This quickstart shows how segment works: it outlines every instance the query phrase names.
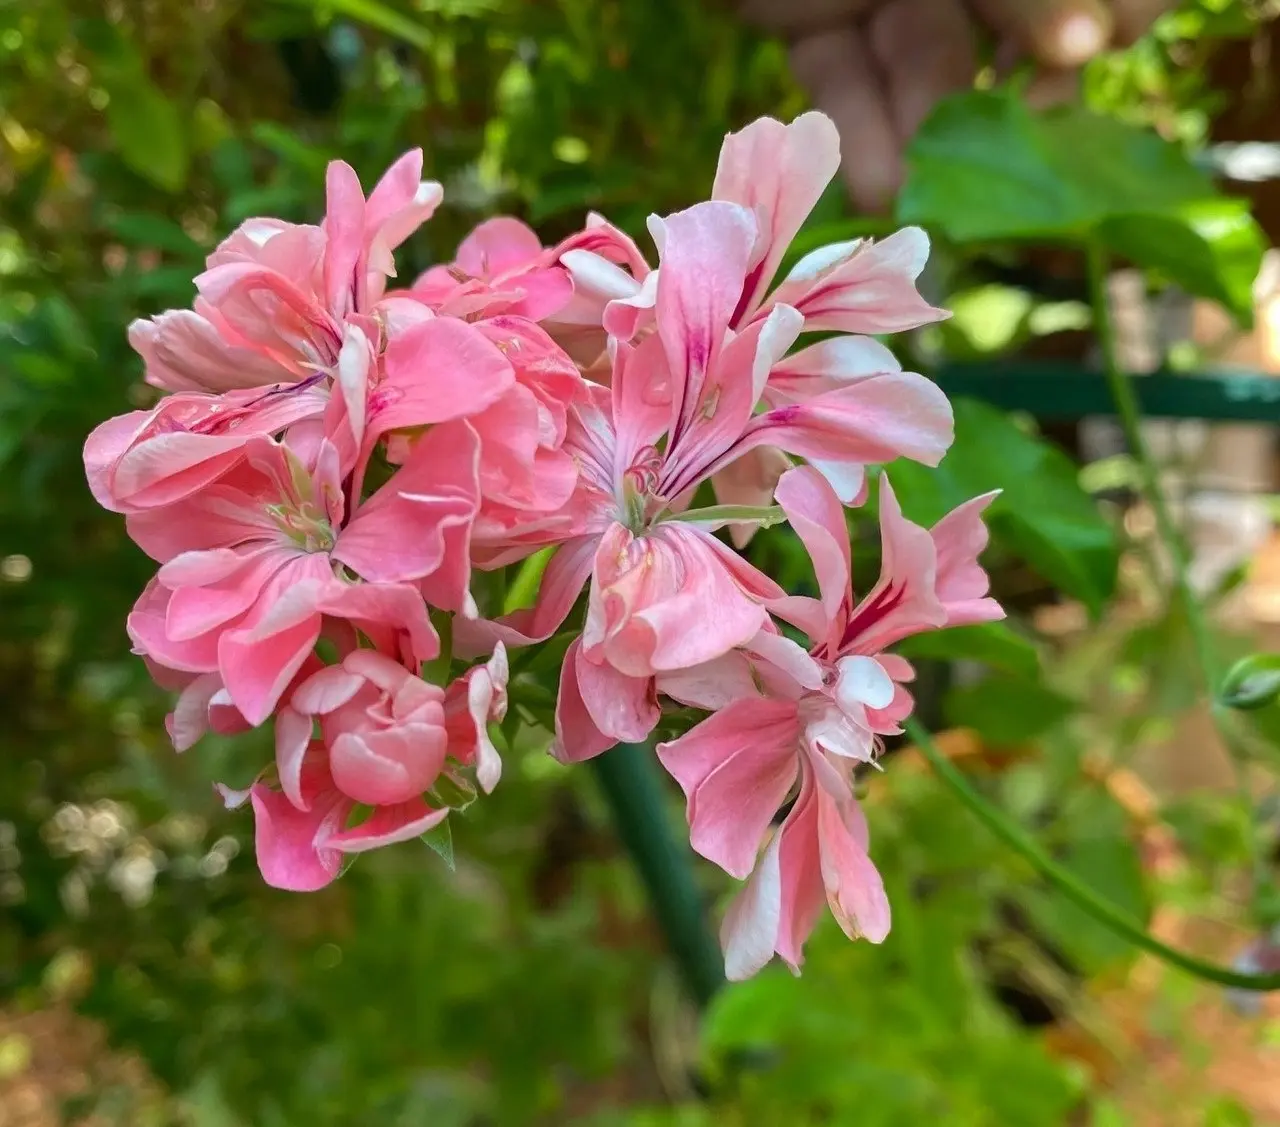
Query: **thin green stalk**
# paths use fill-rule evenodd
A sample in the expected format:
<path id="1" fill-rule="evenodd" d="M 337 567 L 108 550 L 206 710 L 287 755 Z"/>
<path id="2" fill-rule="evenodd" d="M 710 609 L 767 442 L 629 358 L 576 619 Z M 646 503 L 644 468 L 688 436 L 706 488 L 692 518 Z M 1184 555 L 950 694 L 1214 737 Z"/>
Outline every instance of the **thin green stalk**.
<path id="1" fill-rule="evenodd" d="M 1185 608 L 1204 683 L 1211 700 L 1215 697 L 1218 685 L 1218 663 L 1210 631 L 1198 599 L 1189 582 L 1189 552 L 1170 510 L 1159 480 L 1159 473 L 1143 435 L 1141 409 L 1132 379 L 1120 363 L 1106 282 L 1108 263 L 1106 248 L 1094 237 L 1087 245 L 1088 278 L 1096 332 L 1102 354 L 1105 376 L 1130 453 L 1137 465 L 1144 493 L 1153 509 L 1158 533 L 1170 556 L 1174 588 Z"/>
<path id="2" fill-rule="evenodd" d="M 683 837 L 673 833 L 653 750 L 642 745 L 621 744 L 590 761 L 621 839 L 638 870 L 660 926 L 686 986 L 695 1002 L 703 1008 L 724 982 L 723 959 L 718 945 L 707 927 L 704 901 L 694 878 L 691 851 Z"/>
<path id="3" fill-rule="evenodd" d="M 1131 377 L 1121 365 L 1107 287 L 1108 251 L 1100 239 L 1093 235 L 1086 244 L 1087 272 L 1096 334 L 1102 355 L 1104 374 L 1130 454 L 1137 465 L 1144 493 L 1156 519 L 1156 530 L 1169 555 L 1175 597 L 1183 605 L 1202 683 L 1210 704 L 1211 719 L 1231 759 L 1238 797 L 1250 817 L 1250 846 L 1255 897 L 1268 879 L 1266 864 L 1259 849 L 1252 814 L 1254 802 L 1248 779 L 1246 755 L 1231 730 L 1231 720 L 1218 698 L 1222 672 L 1208 620 L 1189 579 L 1190 552 L 1171 513 L 1159 479 L 1159 472 L 1143 435 L 1141 408 Z"/>
<path id="4" fill-rule="evenodd" d="M 1249 975 L 1198 959 L 1161 942 L 1073 874 L 1053 860 L 1027 832 L 977 791 L 962 772 L 941 753 L 926 730 L 917 721 L 909 720 L 904 725 L 906 733 L 939 778 L 995 836 L 1021 856 L 1057 890 L 1098 921 L 1137 946 L 1192 975 L 1231 988 L 1262 992 L 1280 990 L 1280 974 Z"/>

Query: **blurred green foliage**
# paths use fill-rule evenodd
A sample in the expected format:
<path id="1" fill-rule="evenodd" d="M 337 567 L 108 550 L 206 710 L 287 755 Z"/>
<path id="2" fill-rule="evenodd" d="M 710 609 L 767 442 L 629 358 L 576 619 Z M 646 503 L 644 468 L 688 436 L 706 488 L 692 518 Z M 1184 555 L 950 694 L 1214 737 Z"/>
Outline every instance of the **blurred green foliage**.
<path id="1" fill-rule="evenodd" d="M 83 486 L 79 446 L 98 421 L 148 399 L 123 331 L 133 317 L 188 303 L 204 255 L 235 222 L 262 212 L 297 220 L 317 214 L 325 162 L 342 156 L 368 181 L 404 148 L 420 144 L 448 202 L 405 253 L 406 278 L 442 259 L 480 217 L 513 210 L 557 237 L 594 207 L 638 235 L 646 217 L 705 195 L 723 133 L 764 112 L 787 118 L 803 107 L 778 44 L 757 39 L 720 7 L 673 0 L 331 0 L 316 2 L 1 0 L 0 15 L 0 704 L 0 1004 L 33 1008 L 67 996 L 140 1054 L 175 1097 L 170 1121 L 207 1127 L 585 1124 L 666 1127 L 833 1124 L 1049 1127 L 1088 1113 L 1095 1095 L 1082 1069 L 1048 1050 L 1035 1028 L 1076 1014 L 1083 979 L 1127 963 L 1131 953 L 1059 903 L 924 776 L 869 784 L 875 848 L 894 902 L 895 928 L 884 948 L 848 945 L 828 921 L 798 982 L 777 969 L 722 993 L 698 1037 L 636 883 L 585 774 L 561 771 L 526 740 L 497 793 L 458 821 L 453 872 L 431 850 L 403 847 L 365 860 L 330 890 L 304 898 L 265 889 L 252 864 L 248 822 L 219 808 L 207 781 L 241 777 L 256 749 L 210 740 L 179 760 L 162 731 L 165 704 L 127 649 L 122 620 L 150 568 Z M 1261 241 L 1241 205 L 1217 196 L 1178 148 L 1120 120 L 1153 121 L 1152 99 L 1190 113 L 1206 96 L 1161 68 L 1170 41 L 1163 30 L 1090 77 L 1104 119 L 1077 110 L 1036 118 L 1009 92 L 965 94 L 942 107 L 918 136 L 899 214 L 943 237 L 944 270 L 931 284 L 962 303 L 973 256 L 1007 240 L 1070 241 L 1091 230 L 1157 276 L 1244 313 Z M 1053 841 L 1062 859 L 1137 918 L 1146 918 L 1154 894 L 1121 809 L 1080 774 L 1081 753 L 1106 700 L 1155 721 L 1186 699 L 1165 691 L 1138 643 L 1095 663 L 1044 684 L 1040 643 L 1018 622 L 922 641 L 917 658 L 988 665 L 998 676 L 949 695 L 948 712 L 998 746 L 1036 743 L 1043 755 L 991 783 L 992 794 Z M 977 403 L 961 403 L 956 448 L 937 473 L 899 466 L 894 477 L 909 514 L 930 522 L 955 502 L 994 487 L 992 567 L 1038 579 L 1099 615 L 1115 594 L 1124 535 L 1081 485 L 1071 459 L 1024 424 Z M 1208 892 L 1245 849 L 1221 808 L 1178 815 Z M 757 544 L 758 559 L 788 586 L 812 583 L 803 557 L 783 530 Z M 833 191 L 811 220 L 811 244 L 865 230 Z M 874 574 L 873 522 L 856 517 L 859 582 Z"/>

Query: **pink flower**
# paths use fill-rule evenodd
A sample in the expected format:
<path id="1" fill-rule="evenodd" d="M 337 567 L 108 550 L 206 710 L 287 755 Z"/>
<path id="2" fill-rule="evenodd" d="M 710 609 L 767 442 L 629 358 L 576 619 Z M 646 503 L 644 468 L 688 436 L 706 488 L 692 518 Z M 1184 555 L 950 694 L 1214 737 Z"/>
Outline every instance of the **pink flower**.
<path id="1" fill-rule="evenodd" d="M 491 544 L 498 550 L 489 565 L 519 557 L 521 552 L 504 551 L 529 528 L 542 529 L 568 502 L 578 482 L 577 465 L 565 445 L 571 408 L 586 395 L 587 386 L 574 363 L 543 329 L 524 318 L 502 315 L 475 322 L 474 328 L 500 351 L 514 372 L 514 382 L 490 406 L 468 417 L 467 423 L 477 435 L 482 452 L 480 467 L 480 506 L 473 535 L 473 550 L 478 559 L 487 558 Z"/>
<path id="2" fill-rule="evenodd" d="M 97 427 L 86 439 L 84 454 L 87 480 L 97 502 L 111 511 L 128 513 L 170 504 L 209 484 L 241 460 L 246 443 L 259 437 L 278 435 L 298 423 L 319 418 L 325 410 L 326 396 L 314 386 L 295 389 L 262 389 L 233 391 L 217 396 L 194 392 L 169 395 L 150 411 L 136 411 L 111 419 Z"/>
<path id="3" fill-rule="evenodd" d="M 861 239 L 827 246 L 804 256 L 770 294 L 769 289 L 790 244 L 840 166 L 840 139 L 832 120 L 820 113 L 808 112 L 786 125 L 767 116 L 726 137 L 719 160 L 711 198 L 736 203 L 753 210 L 759 221 L 760 234 L 733 319 L 734 328 L 744 327 L 779 304 L 788 304 L 804 316 L 805 330 L 868 334 L 898 333 L 947 317 L 947 312 L 930 306 L 916 291 L 915 283 L 927 259 L 928 239 L 919 228 L 905 228 L 879 243 Z"/>
<path id="4" fill-rule="evenodd" d="M 349 825 L 358 804 L 339 789 L 330 770 L 329 755 L 322 742 L 316 740 L 308 747 L 298 771 L 296 786 L 299 802 L 259 781 L 244 795 L 251 801 L 255 818 L 255 852 L 264 880 L 273 887 L 291 891 L 315 891 L 331 883 L 340 873 L 346 856 L 420 837 L 448 818 L 449 807 L 433 807 L 421 796 L 393 805 L 376 806 L 362 823 Z M 224 791 L 231 805 L 238 805 L 236 792 Z"/>
<path id="5" fill-rule="evenodd" d="M 130 325 L 130 341 L 146 362 L 146 381 L 171 391 L 225 391 L 306 379 L 335 365 L 349 317 L 371 313 L 394 266 L 391 252 L 432 214 L 442 195 L 439 184 L 421 181 L 422 150 L 407 152 L 384 175 L 366 202 L 354 171 L 343 162 L 331 162 L 327 175 L 327 213 L 321 226 L 291 224 L 272 219 L 249 219 L 210 254 L 207 270 L 196 279 L 198 294 L 193 311 L 171 311 Z"/>
<path id="6" fill-rule="evenodd" d="M 684 703 L 716 711 L 686 734 L 658 747 L 659 756 L 685 792 L 694 849 L 748 884 L 727 915 L 722 935 L 729 978 L 749 977 L 776 953 L 795 969 L 824 897 L 847 935 L 881 941 L 889 929 L 889 906 L 869 856 L 866 825 L 853 794 L 855 765 L 873 761 L 882 735 L 896 733 L 912 702 L 899 683 L 911 679 L 910 666 L 882 649 L 915 632 L 1003 617 L 976 558 L 987 542 L 980 516 L 992 495 L 966 503 L 927 531 L 904 519 L 885 477 L 881 486 L 882 577 L 857 607 L 853 604 L 848 533 L 840 500 L 819 472 L 806 466 L 786 473 L 778 484 L 777 499 L 812 557 L 821 599 L 787 597 L 770 605 L 773 612 L 806 630 L 813 645 L 808 655 L 769 628 L 743 647 L 704 666 L 660 677 L 656 688 Z M 793 792 L 797 801 L 777 832 L 768 837 L 775 813 Z"/>
<path id="7" fill-rule="evenodd" d="M 928 239 L 919 228 L 905 228 L 881 242 L 854 240 L 820 248 L 803 257 L 770 294 L 778 269 L 792 242 L 840 165 L 840 139 L 833 122 L 823 114 L 809 111 L 788 124 L 764 116 L 740 131 L 725 136 L 710 199 L 740 205 L 754 214 L 758 231 L 732 312 L 730 326 L 739 332 L 783 303 L 801 313 L 805 330 L 868 334 L 901 332 L 947 317 L 948 313 L 927 304 L 914 285 L 928 257 Z M 561 256 L 580 289 L 591 289 L 613 299 L 600 320 L 612 334 L 628 339 L 649 324 L 655 290 L 644 269 L 633 269 L 631 275 L 609 269 L 608 263 L 590 261 L 589 252 Z M 651 218 L 649 227 L 662 253 L 662 222 Z"/>
<path id="8" fill-rule="evenodd" d="M 335 159 L 326 178 L 328 208 L 322 225 L 285 223 L 278 219 L 247 219 L 209 255 L 208 269 L 196 279 L 197 298 L 194 310 L 173 310 L 129 325 L 129 341 L 146 362 L 146 382 L 173 392 L 222 392 L 305 379 L 332 368 L 342 344 L 344 322 L 352 315 L 370 314 L 389 276 L 397 272 L 391 252 L 431 216 L 440 200 L 440 184 L 422 181 L 422 151 L 414 149 L 392 164 L 366 201 L 352 167 Z"/>
<path id="9" fill-rule="evenodd" d="M 420 679 L 394 659 L 372 650 L 356 649 L 339 664 L 320 669 L 295 688 L 276 716 L 276 760 L 284 793 L 295 806 L 302 807 L 301 768 L 317 721 L 329 754 L 329 768 L 336 787 L 353 800 L 370 806 L 393 805 L 418 797 L 432 786 L 444 765 L 447 737 L 444 725 L 443 690 Z"/>
<path id="10" fill-rule="evenodd" d="M 254 808 L 256 855 L 265 880 L 274 887 L 304 892 L 322 888 L 339 875 L 345 856 L 418 837 L 443 822 L 451 810 L 449 795 L 465 795 L 469 788 L 464 772 L 471 771 L 486 793 L 497 781 L 501 765 L 487 732 L 487 725 L 505 712 L 506 660 L 500 646 L 488 664 L 474 667 L 443 691 L 382 652 L 356 648 L 338 665 L 323 667 L 298 684 L 278 716 L 276 734 L 278 790 L 258 781 L 246 792 Z M 351 824 L 360 807 L 371 808 L 362 822 Z M 318 722 L 321 738 L 311 739 L 314 722 Z M 448 794 L 435 793 L 447 780 Z"/>
<path id="11" fill-rule="evenodd" d="M 425 582 L 449 565 L 458 566 L 447 551 L 447 531 L 453 522 L 469 520 L 475 509 L 476 449 L 452 450 L 457 435 L 430 433 L 419 441 L 406 464 L 348 520 L 336 448 L 321 442 L 314 465 L 306 466 L 288 446 L 263 437 L 246 444 L 244 461 L 214 483 L 169 506 L 132 514 L 128 524 L 131 537 L 163 566 L 129 618 L 130 634 L 139 648 L 165 667 L 192 672 L 218 672 L 231 700 L 251 724 L 261 724 L 316 643 L 327 606 L 335 600 L 403 600 L 398 584 Z M 419 659 L 433 657 L 435 642 L 418 595 L 415 607 L 396 609 L 403 623 L 417 622 Z M 390 585 L 386 591 L 337 596 L 349 587 L 335 579 L 335 564 L 342 564 L 373 584 Z M 441 479 L 462 475 L 455 491 L 441 489 Z"/>
<path id="12" fill-rule="evenodd" d="M 732 204 L 706 202 L 663 222 L 663 255 L 656 295 L 656 332 L 635 346 L 616 345 L 611 389 L 596 388 L 572 413 L 565 447 L 577 462 L 580 483 L 567 511 L 573 526 L 547 525 L 517 540 L 521 550 L 540 541 L 562 544 L 544 576 L 537 606 L 500 626 L 498 635 L 514 643 L 547 636 L 565 619 L 585 581 L 592 582 L 582 643 L 567 657 L 561 691 L 560 754 L 577 759 L 618 739 L 638 740 L 650 729 L 657 714 L 649 681 L 654 675 L 705 662 L 746 642 L 766 623 L 762 601 L 782 597 L 779 589 L 710 535 L 725 519 L 680 512 L 696 485 L 766 443 L 848 468 L 905 455 L 934 464 L 950 441 L 950 412 L 944 396 L 922 376 L 886 372 L 813 397 L 807 404 L 757 412 L 766 381 L 799 332 L 799 316 L 783 305 L 739 334 L 729 328 L 757 236 L 753 215 Z M 705 629 L 687 628 L 694 614 Z"/>
<path id="13" fill-rule="evenodd" d="M 544 248 L 535 232 L 517 219 L 499 216 L 481 223 L 460 245 L 453 265 L 432 267 L 416 281 L 410 293 L 445 315 L 463 317 L 509 315 L 537 321 L 584 367 L 590 367 L 604 350 L 605 338 L 602 329 L 605 306 L 614 299 L 625 299 L 650 271 L 634 242 L 598 215 L 591 214 L 584 229 L 553 247 Z"/>
<path id="14" fill-rule="evenodd" d="M 501 759 L 488 731 L 489 723 L 502 721 L 507 712 L 507 687 L 509 667 L 504 647 L 499 643 L 487 662 L 473 666 L 448 686 L 445 695 L 444 710 L 450 756 L 460 764 L 473 770 L 477 782 L 484 793 L 491 793 L 501 777 Z"/>
<path id="15" fill-rule="evenodd" d="M 742 335 L 785 309 L 788 338 L 775 360 L 779 360 L 799 331 L 874 334 L 906 331 L 948 316 L 921 299 L 915 283 L 928 257 L 928 239 L 919 228 L 905 228 L 879 243 L 859 239 L 823 247 L 803 257 L 771 293 L 775 275 L 791 243 L 840 165 L 839 136 L 829 117 L 811 111 L 787 125 L 765 117 L 724 139 L 711 199 L 742 206 L 756 218 L 756 232 L 725 319 L 725 327 Z M 840 391 L 871 404 L 881 392 L 896 394 L 902 366 L 871 339 L 860 337 L 834 348 L 830 342 L 808 347 L 770 370 L 754 399 L 775 410 L 773 424 L 782 430 L 789 405 L 805 418 L 805 436 L 792 433 L 768 447 L 759 435 L 735 455 L 733 467 L 717 467 L 711 478 L 720 503 L 755 506 L 766 504 L 788 463 L 779 450 L 799 455 L 823 469 L 846 504 L 859 498 L 863 483 L 861 463 L 840 455 L 835 434 L 818 438 L 828 411 L 842 409 Z M 609 332 L 625 341 L 649 331 L 659 312 L 660 277 L 634 272 L 632 276 L 582 252 L 562 257 L 580 291 L 593 288 L 607 298 L 600 321 Z M 649 225 L 663 261 L 657 275 L 672 269 L 664 222 L 654 217 Z M 895 428 L 911 425 L 911 414 L 884 409 L 882 422 Z M 744 546 L 753 531 L 742 523 L 733 528 L 734 541 Z M 852 385 L 874 377 L 881 387 L 852 392 Z M 832 393 L 819 406 L 808 401 L 822 392 Z M 797 380 L 798 372 L 815 378 Z"/>
<path id="16" fill-rule="evenodd" d="M 412 294 L 445 315 L 459 316 L 507 314 L 537 321 L 559 312 L 572 298 L 573 288 L 567 273 L 543 247 L 535 232 L 516 218 L 501 216 L 481 222 L 460 245 L 452 265 L 431 267 L 413 283 Z"/>

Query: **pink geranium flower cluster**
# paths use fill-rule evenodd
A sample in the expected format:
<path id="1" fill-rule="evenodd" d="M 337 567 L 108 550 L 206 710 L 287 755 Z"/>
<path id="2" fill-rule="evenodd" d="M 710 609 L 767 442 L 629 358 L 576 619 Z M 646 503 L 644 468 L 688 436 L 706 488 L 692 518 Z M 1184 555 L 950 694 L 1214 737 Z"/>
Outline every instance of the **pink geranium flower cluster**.
<path id="1" fill-rule="evenodd" d="M 330 165 L 320 225 L 248 220 L 211 254 L 193 305 L 130 326 L 159 403 L 103 423 L 85 444 L 89 486 L 159 567 L 128 619 L 129 636 L 159 682 L 179 694 L 167 725 L 178 751 L 201 738 L 273 723 L 276 762 L 244 791 L 220 788 L 229 803 L 252 804 L 259 868 L 272 886 L 309 891 L 334 880 L 348 855 L 427 834 L 501 777 L 497 726 L 525 678 L 509 682 L 508 650 L 557 641 L 563 656 L 554 713 L 533 699 L 520 712 L 554 729 L 551 752 L 567 763 L 650 737 L 666 708 L 708 714 L 656 752 L 686 794 L 693 848 L 745 883 L 722 932 L 730 977 L 750 975 L 776 953 L 795 968 L 824 898 L 847 934 L 881 940 L 890 920 L 852 780 L 911 709 L 911 666 L 887 649 L 911 633 L 1001 617 L 976 558 L 986 544 L 979 497 L 927 530 L 904 519 L 885 476 L 879 480 L 883 575 L 861 601 L 853 598 L 845 510 L 867 496 L 867 467 L 905 457 L 935 466 L 952 440 L 950 405 L 933 383 L 902 368 L 877 338 L 942 318 L 915 289 L 929 247 L 920 230 L 820 248 L 776 278 L 790 243 L 839 164 L 838 136 L 828 118 L 808 113 L 787 126 L 766 118 L 725 139 L 710 200 L 648 223 L 658 263 L 602 218 L 553 248 L 510 217 L 483 222 L 445 265 L 394 291 L 395 249 L 433 214 L 442 197 L 415 150 L 396 161 L 367 198 L 347 164 Z M 813 560 L 820 599 L 788 594 L 739 553 L 757 527 L 788 521 Z M 533 606 L 507 614 L 476 596 L 480 577 L 551 549 Z"/>

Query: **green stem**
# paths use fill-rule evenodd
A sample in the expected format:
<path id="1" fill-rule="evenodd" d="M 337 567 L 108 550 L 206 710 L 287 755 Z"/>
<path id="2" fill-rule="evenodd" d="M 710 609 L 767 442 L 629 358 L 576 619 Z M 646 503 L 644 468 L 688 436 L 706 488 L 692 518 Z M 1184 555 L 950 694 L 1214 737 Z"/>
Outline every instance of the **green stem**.
<path id="1" fill-rule="evenodd" d="M 621 839 L 635 863 L 664 936 L 692 998 L 703 1008 L 723 983 L 723 958 L 715 940 L 707 928 L 703 900 L 692 873 L 691 852 L 684 840 L 673 833 L 653 750 L 640 745 L 622 744 L 590 761 Z"/>
<path id="2" fill-rule="evenodd" d="M 1087 245 L 1088 278 L 1097 338 L 1101 349 L 1106 380 L 1128 448 L 1138 468 L 1144 492 L 1154 512 L 1157 531 L 1170 556 L 1173 583 L 1179 599 L 1184 605 L 1204 684 L 1211 700 L 1216 696 L 1218 677 L 1215 649 L 1206 619 L 1189 581 L 1189 552 L 1171 513 L 1160 482 L 1158 470 L 1148 448 L 1141 426 L 1141 409 L 1132 379 L 1120 364 L 1114 325 L 1106 285 L 1108 264 L 1106 247 L 1096 238 L 1092 238 Z"/>
<path id="3" fill-rule="evenodd" d="M 1200 960 L 1158 940 L 1069 871 L 1053 860 L 1029 834 L 978 792 L 961 772 L 939 750 L 928 733 L 913 719 L 904 724 L 906 733 L 936 774 L 995 836 L 1021 856 L 1057 890 L 1098 921 L 1137 946 L 1194 976 L 1232 988 L 1260 992 L 1280 990 L 1280 974 L 1249 975 Z"/>
<path id="4" fill-rule="evenodd" d="M 1248 779 L 1246 754 L 1230 729 L 1231 720 L 1219 700 L 1221 670 L 1207 616 L 1189 580 L 1190 553 L 1171 512 L 1141 426 L 1141 409 L 1132 378 L 1121 365 L 1107 287 L 1108 251 L 1098 236 L 1091 236 L 1086 247 L 1088 280 L 1096 334 L 1102 355 L 1105 377 L 1128 448 L 1138 468 L 1143 490 L 1155 516 L 1157 532 L 1169 555 L 1174 593 L 1184 609 L 1203 687 L 1210 704 L 1211 719 L 1232 761 L 1238 798 L 1250 816 L 1250 839 L 1255 898 L 1269 878 L 1253 826 L 1253 799 Z"/>
<path id="5" fill-rule="evenodd" d="M 773 506 L 717 505 L 698 509 L 691 509 L 667 515 L 668 520 L 698 523 L 717 528 L 729 523 L 751 523 L 760 528 L 768 528 L 785 522 L 787 518 L 785 513 L 781 508 Z"/>

